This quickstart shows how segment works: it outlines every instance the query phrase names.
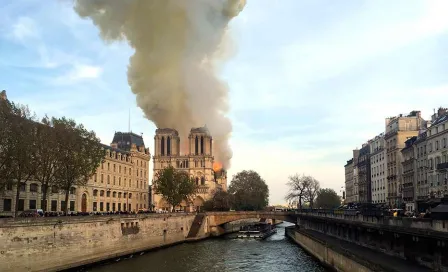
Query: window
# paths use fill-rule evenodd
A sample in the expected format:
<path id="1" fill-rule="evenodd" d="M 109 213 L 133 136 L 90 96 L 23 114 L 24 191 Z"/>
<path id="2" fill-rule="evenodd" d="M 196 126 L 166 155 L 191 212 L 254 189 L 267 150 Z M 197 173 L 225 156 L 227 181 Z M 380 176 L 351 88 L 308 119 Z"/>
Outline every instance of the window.
<path id="1" fill-rule="evenodd" d="M 113 194 L 113 198 L 116 198 L 117 196 L 117 194 L 114 190 Z"/>
<path id="2" fill-rule="evenodd" d="M 31 184 L 30 185 L 30 192 L 37 192 L 38 190 L 38 184 L 34 183 L 33 183 Z M 35 209 L 34 207 L 33 209 Z"/>
<path id="3" fill-rule="evenodd" d="M 57 194 L 59 191 L 59 190 L 56 186 L 52 186 L 52 193 L 53 193 Z"/>
<path id="4" fill-rule="evenodd" d="M 107 197 L 110 197 L 111 192 L 109 191 L 107 191 Z"/>
<path id="5" fill-rule="evenodd" d="M 121 173 L 121 164 L 119 167 L 119 173 Z"/>
<path id="6" fill-rule="evenodd" d="M 29 209 L 36 209 L 36 200 L 29 200 Z"/>
<path id="7" fill-rule="evenodd" d="M 104 203 L 102 202 L 100 202 L 100 211 L 103 211 L 104 209 Z"/>
<path id="8" fill-rule="evenodd" d="M 75 195 L 76 193 L 76 188 L 75 187 L 71 187 L 70 192 L 68 192 L 72 195 Z"/>
<path id="9" fill-rule="evenodd" d="M 18 211 L 24 211 L 24 203 L 25 203 L 24 199 L 19 199 L 18 207 Z"/>
<path id="10" fill-rule="evenodd" d="M 97 174 L 95 172 L 94 178 L 94 182 L 97 182 Z"/>
<path id="11" fill-rule="evenodd" d="M 11 211 L 12 209 L 12 199 L 4 199 L 3 202 L 3 210 L 6 211 Z"/>
<path id="12" fill-rule="evenodd" d="M 106 203 L 106 211 L 110 211 L 110 203 Z"/>
<path id="13" fill-rule="evenodd" d="M 132 193 L 129 193 L 129 199 L 133 198 L 132 197 Z"/>
<path id="14" fill-rule="evenodd" d="M 118 211 L 121 211 L 121 203 L 118 203 Z"/>
<path id="15" fill-rule="evenodd" d="M 131 187 L 131 178 L 129 181 L 129 187 Z"/>
<path id="16" fill-rule="evenodd" d="M 113 180 L 113 185 L 116 185 L 116 177 L 114 175 Z"/>
<path id="17" fill-rule="evenodd" d="M 93 202 L 93 211 L 97 211 L 97 202 Z"/>
<path id="18" fill-rule="evenodd" d="M 95 196 L 95 198 L 98 194 L 98 190 L 94 189 L 96 190 L 93 190 L 93 196 Z"/>
<path id="19" fill-rule="evenodd" d="M 70 211 L 75 211 L 75 201 L 70 201 Z"/>
<path id="20" fill-rule="evenodd" d="M 100 196 L 103 197 L 104 196 L 104 192 L 106 191 L 102 190 L 100 192 Z"/>
<path id="21" fill-rule="evenodd" d="M 119 186 L 121 186 L 121 177 L 119 177 L 118 181 L 119 179 Z"/>
<path id="22" fill-rule="evenodd" d="M 110 170 L 110 163 L 108 161 L 108 170 Z"/>
<path id="23" fill-rule="evenodd" d="M 66 202 L 65 201 L 61 201 L 61 210 L 64 211 L 65 211 L 66 207 Z"/>
<path id="24" fill-rule="evenodd" d="M 26 184 L 24 183 L 20 183 L 20 190 L 21 192 L 25 192 L 26 190 Z"/>
<path id="25" fill-rule="evenodd" d="M 103 183 L 103 174 L 101 174 L 101 183 Z"/>
<path id="26" fill-rule="evenodd" d="M 51 211 L 57 211 L 57 200 L 52 200 L 51 203 Z"/>
<path id="27" fill-rule="evenodd" d="M 122 197 L 122 193 L 120 191 L 118 194 L 118 198 L 121 198 Z"/>
<path id="28" fill-rule="evenodd" d="M 13 189 L 13 185 L 12 181 L 9 181 L 6 186 L 6 190 L 7 190 L 11 191 Z"/>
<path id="29" fill-rule="evenodd" d="M 107 179 L 107 184 L 110 184 L 110 176 L 108 174 Z"/>
<path id="30" fill-rule="evenodd" d="M 112 211 L 115 211 L 116 209 L 116 203 L 112 203 Z"/>

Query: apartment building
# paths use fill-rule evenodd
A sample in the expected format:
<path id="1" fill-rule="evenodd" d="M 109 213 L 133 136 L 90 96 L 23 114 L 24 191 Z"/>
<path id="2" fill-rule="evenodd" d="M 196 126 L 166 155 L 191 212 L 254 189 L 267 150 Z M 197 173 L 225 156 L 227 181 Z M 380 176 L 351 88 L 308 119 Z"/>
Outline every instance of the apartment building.
<path id="1" fill-rule="evenodd" d="M 385 146 L 384 133 L 382 133 L 371 140 L 370 147 L 370 155 L 371 189 L 372 203 L 379 204 L 386 204 L 388 192 L 387 181 L 386 179 L 387 177 L 386 151 Z"/>

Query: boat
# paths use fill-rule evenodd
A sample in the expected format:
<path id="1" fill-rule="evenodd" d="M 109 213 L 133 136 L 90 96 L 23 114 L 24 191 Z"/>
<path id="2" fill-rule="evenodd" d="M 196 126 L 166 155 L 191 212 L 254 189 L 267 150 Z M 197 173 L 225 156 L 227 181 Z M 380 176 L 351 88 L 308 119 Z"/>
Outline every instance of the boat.
<path id="1" fill-rule="evenodd" d="M 237 235 L 237 238 L 244 238 L 261 239 L 265 239 L 270 236 L 277 232 L 276 228 L 273 225 L 265 223 L 255 223 L 257 224 L 253 224 L 245 226 L 240 227 L 240 230 Z"/>

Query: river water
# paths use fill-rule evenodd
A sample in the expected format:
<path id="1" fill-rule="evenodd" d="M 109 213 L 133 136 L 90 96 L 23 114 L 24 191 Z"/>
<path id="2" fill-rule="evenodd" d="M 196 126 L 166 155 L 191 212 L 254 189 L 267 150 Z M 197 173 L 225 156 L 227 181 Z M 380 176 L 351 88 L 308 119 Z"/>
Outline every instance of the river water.
<path id="1" fill-rule="evenodd" d="M 148 252 L 143 255 L 120 261 L 92 267 L 86 270 L 96 272 L 140 271 L 173 272 L 216 272 L 214 271 L 227 272 L 264 271 L 268 272 L 287 271 L 314 272 L 326 271 L 321 265 L 310 256 L 305 253 L 301 248 L 284 236 L 284 227 L 290 224 L 284 223 L 277 226 L 278 232 L 265 240 L 231 239 L 227 235 L 226 237 L 210 239 L 194 243 L 186 243 L 154 251 Z"/>

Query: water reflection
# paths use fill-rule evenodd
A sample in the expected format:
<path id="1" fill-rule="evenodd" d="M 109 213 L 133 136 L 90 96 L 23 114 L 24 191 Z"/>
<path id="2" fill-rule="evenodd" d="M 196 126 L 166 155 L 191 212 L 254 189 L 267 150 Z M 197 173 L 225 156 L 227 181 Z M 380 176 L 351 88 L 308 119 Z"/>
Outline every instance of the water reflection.
<path id="1" fill-rule="evenodd" d="M 325 271 L 319 264 L 295 244 L 289 241 L 284 235 L 284 227 L 287 223 L 278 226 L 278 232 L 270 237 L 263 241 L 246 239 L 229 239 L 221 238 L 211 239 L 195 243 L 183 244 L 155 251 L 149 252 L 141 256 L 136 257 L 118 262 L 95 267 L 88 270 L 97 272 L 102 271 L 106 272 L 123 271 L 146 271 L 169 272 L 182 272 L 186 271 L 190 272 L 226 271 L 230 272 L 239 271 L 300 271 L 304 272 L 319 271 Z"/>

